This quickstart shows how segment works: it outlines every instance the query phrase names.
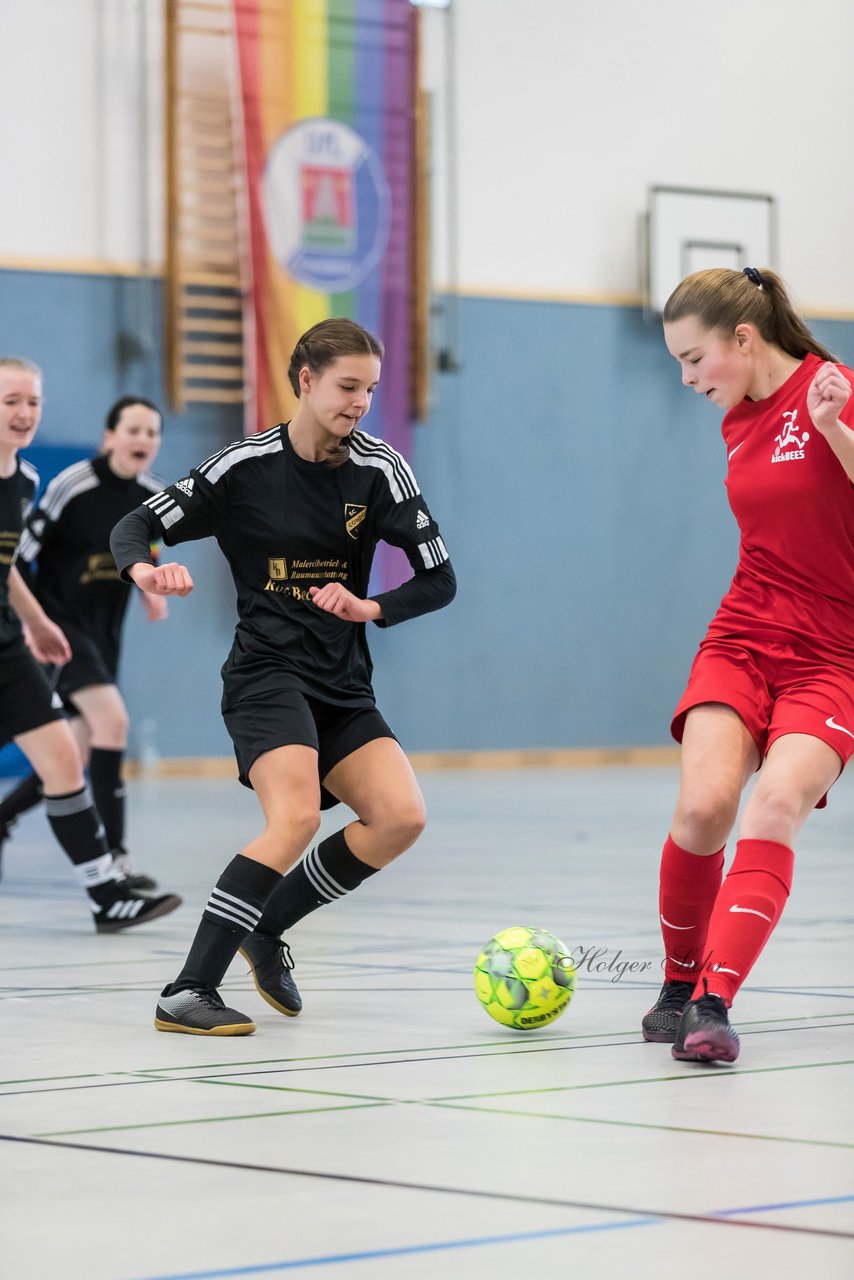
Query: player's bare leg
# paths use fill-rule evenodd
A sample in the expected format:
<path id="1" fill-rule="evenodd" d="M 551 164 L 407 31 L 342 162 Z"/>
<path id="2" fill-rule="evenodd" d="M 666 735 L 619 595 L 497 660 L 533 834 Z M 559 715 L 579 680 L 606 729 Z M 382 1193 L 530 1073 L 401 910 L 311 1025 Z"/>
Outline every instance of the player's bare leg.
<path id="1" fill-rule="evenodd" d="M 248 772 L 266 818 L 265 830 L 245 847 L 223 872 L 211 894 L 186 961 L 177 979 L 163 990 L 154 1022 L 158 1030 L 204 1035 L 239 1035 L 252 1033 L 256 1026 L 248 1016 L 226 1007 L 217 991 L 233 958 L 260 921 L 266 901 L 281 882 L 282 872 L 290 868 L 318 829 L 320 790 L 317 774 L 317 751 L 303 745 L 291 745 L 264 752 Z"/>
<path id="2" fill-rule="evenodd" d="M 114 932 L 135 926 L 169 913 L 181 904 L 180 896 L 169 894 L 150 899 L 139 895 L 128 885 L 125 877 L 115 869 L 104 839 L 102 824 L 85 785 L 81 756 L 67 721 L 56 720 L 17 737 L 15 741 L 43 782 L 46 808 L 49 821 L 56 837 L 74 866 L 79 881 L 88 895 L 97 932 Z"/>
<path id="3" fill-rule="evenodd" d="M 309 913 L 347 894 L 410 847 L 424 830 L 425 804 L 409 760 L 395 739 L 384 737 L 366 743 L 339 762 L 323 779 L 324 787 L 356 813 L 358 819 L 308 851 L 272 894 L 256 929 L 244 941 L 240 950 L 249 963 L 257 990 L 270 1005 L 287 1016 L 296 1016 L 303 1005 L 292 974 L 293 958 L 281 935 Z"/>

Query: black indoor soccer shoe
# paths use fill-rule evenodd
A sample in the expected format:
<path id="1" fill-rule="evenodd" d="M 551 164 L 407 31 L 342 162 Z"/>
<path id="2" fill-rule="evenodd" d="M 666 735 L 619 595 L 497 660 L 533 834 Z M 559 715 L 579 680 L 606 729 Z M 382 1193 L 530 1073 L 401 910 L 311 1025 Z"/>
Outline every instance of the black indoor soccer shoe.
<path id="1" fill-rule="evenodd" d="M 672 980 L 668 980 L 663 985 L 656 1002 L 642 1020 L 642 1035 L 647 1042 L 672 1043 L 676 1040 L 678 1030 L 683 1011 L 690 1000 L 694 987 L 694 983 Z"/>
<path id="2" fill-rule="evenodd" d="M 143 924 L 170 913 L 182 904 L 182 898 L 174 893 L 153 897 L 140 894 L 129 888 L 123 880 L 117 887 L 116 896 L 106 903 L 96 904 L 90 897 L 96 933 L 113 933 Z"/>
<path id="3" fill-rule="evenodd" d="M 288 945 L 280 939 L 263 933 L 253 932 L 246 937 L 239 948 L 241 954 L 248 961 L 256 988 L 264 1000 L 278 1011 L 289 1017 L 298 1015 L 302 1008 L 302 1000 L 292 975 L 294 964 Z"/>
<path id="4" fill-rule="evenodd" d="M 139 871 L 133 866 L 129 855 L 123 846 L 119 845 L 112 852 L 113 864 L 124 876 L 128 886 L 137 891 L 149 892 L 157 888 L 157 881 L 146 873 Z"/>
<path id="5" fill-rule="evenodd" d="M 256 1025 L 248 1016 L 226 1006 L 216 990 L 212 988 L 184 989 L 170 995 L 171 983 L 160 994 L 153 1026 L 160 1031 L 213 1036 L 228 1036 L 247 1035 L 256 1031 Z"/>
<path id="6" fill-rule="evenodd" d="M 707 989 L 704 995 L 688 1003 L 680 1020 L 677 1035 L 671 1051 L 672 1057 L 678 1060 L 708 1063 L 719 1061 L 732 1062 L 738 1058 L 740 1050 L 739 1037 L 729 1022 L 726 1005 L 721 997 L 708 993 Z"/>

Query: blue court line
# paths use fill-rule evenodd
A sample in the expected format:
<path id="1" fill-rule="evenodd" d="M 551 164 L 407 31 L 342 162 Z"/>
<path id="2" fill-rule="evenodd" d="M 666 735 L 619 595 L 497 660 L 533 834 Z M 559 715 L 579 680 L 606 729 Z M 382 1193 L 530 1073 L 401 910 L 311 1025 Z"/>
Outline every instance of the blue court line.
<path id="1" fill-rule="evenodd" d="M 629 1219 L 614 1223 L 592 1224 L 503 1235 L 452 1240 L 426 1244 L 297 1259 L 209 1271 L 141 1277 L 140 1280 L 219 1280 L 226 1277 L 248 1276 L 320 1266 L 422 1254 L 464 1248 L 530 1241 L 588 1233 L 603 1232 L 650 1225 L 661 1224 L 662 1219 L 642 1217 Z"/>
<path id="2" fill-rule="evenodd" d="M 465 1248 L 524 1242 L 582 1234 L 598 1233 L 652 1225 L 665 1225 L 666 1217 L 645 1217 L 627 1218 L 613 1223 L 594 1224 L 475 1238 L 452 1240 L 426 1244 L 342 1254 L 319 1256 L 209 1271 L 143 1277 L 138 1280 L 223 1280 L 228 1277 L 258 1275 L 321 1266 L 430 1253 Z M 763 1213 L 854 1202 L 854 1194 L 719 1210 L 708 1215 L 708 1222 L 713 1223 L 716 1218 L 738 1217 L 754 1213 Z M 761 1227 L 762 1223 L 752 1224 Z"/>
<path id="3" fill-rule="evenodd" d="M 819 1198 L 797 1201 L 783 1202 L 767 1205 L 759 1205 L 713 1211 L 712 1217 L 729 1217 L 754 1213 L 770 1212 L 801 1208 L 854 1202 L 854 1194 L 840 1196 Z"/>

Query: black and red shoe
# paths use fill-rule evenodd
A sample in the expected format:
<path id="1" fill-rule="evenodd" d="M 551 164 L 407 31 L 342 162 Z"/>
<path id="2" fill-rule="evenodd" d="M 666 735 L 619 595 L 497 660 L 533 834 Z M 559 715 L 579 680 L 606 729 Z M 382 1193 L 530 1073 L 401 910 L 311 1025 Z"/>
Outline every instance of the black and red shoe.
<path id="1" fill-rule="evenodd" d="M 738 1058 L 740 1050 L 739 1037 L 729 1022 L 726 1004 L 722 998 L 709 992 L 704 978 L 705 993 L 699 998 L 688 1003 L 681 1017 L 676 1038 L 671 1051 L 672 1057 L 678 1060 L 708 1063 L 719 1061 L 732 1062 Z"/>
<path id="2" fill-rule="evenodd" d="M 645 1040 L 650 1042 L 671 1043 L 675 1042 L 683 1010 L 690 1001 L 694 987 L 694 983 L 674 980 L 668 980 L 663 985 L 657 1000 L 642 1020 L 642 1033 Z"/>

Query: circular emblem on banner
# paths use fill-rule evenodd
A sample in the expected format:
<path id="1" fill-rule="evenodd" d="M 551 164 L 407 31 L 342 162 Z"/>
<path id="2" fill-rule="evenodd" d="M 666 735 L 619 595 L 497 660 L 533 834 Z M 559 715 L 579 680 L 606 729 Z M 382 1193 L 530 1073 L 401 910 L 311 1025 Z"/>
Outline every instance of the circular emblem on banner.
<path id="1" fill-rule="evenodd" d="M 301 283 L 324 292 L 344 292 L 356 287 L 376 267 L 385 249 L 389 231 L 390 195 L 379 158 L 365 140 L 350 127 L 332 119 L 308 118 L 285 130 L 270 147 L 264 172 L 262 194 L 268 240 L 273 256 L 283 271 Z"/>

